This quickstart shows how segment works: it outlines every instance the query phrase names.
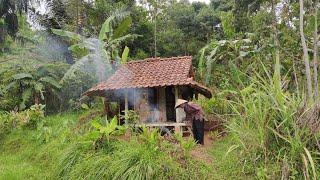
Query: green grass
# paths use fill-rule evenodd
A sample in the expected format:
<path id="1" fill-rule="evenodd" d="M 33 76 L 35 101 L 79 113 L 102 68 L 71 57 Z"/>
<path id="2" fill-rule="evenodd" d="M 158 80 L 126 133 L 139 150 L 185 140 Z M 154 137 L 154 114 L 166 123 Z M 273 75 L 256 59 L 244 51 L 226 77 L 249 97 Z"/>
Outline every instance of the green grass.
<path id="1" fill-rule="evenodd" d="M 252 179 L 256 175 L 244 173 L 243 169 L 239 161 L 237 150 L 227 153 L 230 148 L 234 145 L 235 140 L 230 135 L 216 141 L 207 151 L 212 158 L 212 164 L 207 162 L 200 162 L 193 158 L 183 158 L 183 151 L 177 151 L 175 146 L 171 146 L 164 141 L 159 147 L 155 139 L 146 137 L 139 139 L 134 138 L 130 141 L 118 140 L 100 150 L 95 150 L 84 144 L 84 148 L 78 144 L 81 131 L 76 130 L 80 113 L 66 113 L 66 114 L 49 116 L 45 118 L 44 123 L 47 131 L 40 128 L 36 130 L 20 129 L 15 129 L 6 135 L 0 141 L 0 180 L 5 179 L 80 179 L 95 179 L 99 178 L 106 179 L 118 178 L 135 179 L 142 179 L 149 177 L 160 179 L 166 179 L 170 177 L 179 177 L 179 179 L 193 179 L 196 177 L 199 179 Z"/>
<path id="2" fill-rule="evenodd" d="M 36 158 L 39 150 L 36 144 L 32 143 L 31 136 L 30 132 L 14 131 L 1 142 L 0 149 L 1 154 L 0 155 L 0 161 L 4 163 L 0 163 L 0 179 L 23 179 L 24 177 L 28 177 L 31 179 L 36 179 L 45 176 L 45 172 L 42 167 L 40 162 Z"/>
<path id="3" fill-rule="evenodd" d="M 213 143 L 213 144 L 208 153 L 212 157 L 213 161 L 213 168 L 215 172 L 214 175 L 214 179 L 254 179 L 254 176 L 251 174 L 246 174 L 244 173 L 238 157 L 239 155 L 239 151 L 229 151 L 231 147 L 235 146 L 234 139 L 231 135 L 227 136 L 222 138 Z"/>
<path id="4" fill-rule="evenodd" d="M 69 113 L 68 114 L 49 116 L 45 120 L 48 126 L 52 128 L 52 136 L 56 139 L 52 139 L 49 143 L 43 143 L 37 138 L 39 133 L 35 130 L 16 129 L 11 132 L 4 137 L 0 142 L 0 164 L 0 179 L 51 179 L 54 168 L 59 157 L 63 151 L 67 146 L 66 142 L 61 135 L 65 130 L 64 127 L 69 122 L 71 123 L 76 121 L 78 115 L 74 113 Z"/>

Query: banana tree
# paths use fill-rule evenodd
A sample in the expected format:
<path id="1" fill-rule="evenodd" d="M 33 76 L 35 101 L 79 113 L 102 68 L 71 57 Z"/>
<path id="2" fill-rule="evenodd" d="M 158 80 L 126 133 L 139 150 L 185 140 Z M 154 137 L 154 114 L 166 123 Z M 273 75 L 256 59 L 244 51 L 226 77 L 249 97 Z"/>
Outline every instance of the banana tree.
<path id="1" fill-rule="evenodd" d="M 253 54 L 258 51 L 252 44 L 250 39 L 243 39 L 239 40 L 226 40 L 214 41 L 210 43 L 201 49 L 199 53 L 200 57 L 198 67 L 198 71 L 201 79 L 205 79 L 205 84 L 210 84 L 214 73 L 216 77 L 220 75 L 217 73 L 236 73 L 235 69 L 242 64 L 246 64 L 245 63 L 244 59 L 249 57 Z M 238 74 L 230 74 L 230 77 L 238 76 Z M 226 68 L 230 68 L 228 71 Z M 232 72 L 230 69 L 233 69 Z M 220 76 L 223 78 L 224 76 Z M 233 78 L 239 78 L 235 77 Z M 215 78 L 218 79 L 220 78 Z M 224 80 L 227 81 L 229 80 Z"/>
<path id="2" fill-rule="evenodd" d="M 26 71 L 18 72 L 14 74 L 9 78 L 11 82 L 7 85 L 5 89 L 7 92 L 12 91 L 18 91 L 21 96 L 21 101 L 19 105 L 19 109 L 22 110 L 26 108 L 26 104 L 30 102 L 30 98 L 34 104 L 39 104 L 41 100 L 44 100 L 46 91 L 49 91 L 54 93 L 61 88 L 61 86 L 57 80 L 59 78 L 49 71 L 46 66 L 41 66 L 36 69 L 36 71 Z"/>
<path id="3" fill-rule="evenodd" d="M 59 29 L 52 29 L 53 33 L 68 39 L 72 45 L 68 48 L 73 54 L 76 61 L 62 79 L 61 82 L 62 83 L 67 79 L 73 76 L 75 76 L 75 72 L 82 68 L 85 72 L 93 73 L 99 71 L 96 69 L 92 71 L 84 68 L 91 63 L 97 64 L 105 63 L 104 71 L 111 73 L 112 69 L 112 64 L 117 63 L 125 63 L 127 60 L 129 49 L 128 47 L 125 47 L 122 53 L 121 59 L 119 50 L 122 44 L 127 41 L 135 38 L 139 35 L 131 34 L 126 34 L 132 23 L 132 19 L 129 15 L 129 12 L 122 9 L 119 9 L 114 11 L 112 15 L 106 19 L 101 28 L 98 38 L 86 38 L 78 34 L 72 32 L 66 31 Z M 96 62 L 100 59 L 103 59 L 104 62 Z M 105 79 L 105 77 L 98 80 L 100 81 Z"/>

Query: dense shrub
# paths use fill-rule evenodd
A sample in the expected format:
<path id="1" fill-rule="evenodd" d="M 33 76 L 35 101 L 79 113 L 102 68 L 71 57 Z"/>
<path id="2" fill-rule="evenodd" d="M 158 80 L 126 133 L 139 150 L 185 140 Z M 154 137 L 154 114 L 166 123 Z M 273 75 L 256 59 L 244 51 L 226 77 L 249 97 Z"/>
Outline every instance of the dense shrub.
<path id="1" fill-rule="evenodd" d="M 0 140 L 2 136 L 10 132 L 14 125 L 12 121 L 11 120 L 10 115 L 6 112 L 0 112 Z"/>
<path id="2" fill-rule="evenodd" d="M 10 113 L 6 112 L 0 112 L 0 137 L 11 132 L 13 129 L 18 128 L 36 129 L 38 124 L 43 120 L 44 116 L 44 105 L 38 104 L 40 105 L 34 105 L 30 107 L 30 109 L 18 112 L 11 111 Z"/>
<path id="3" fill-rule="evenodd" d="M 208 100 L 209 99 L 201 98 L 200 98 L 195 102 L 201 105 L 206 114 L 212 114 L 223 115 L 232 113 L 232 109 L 229 107 L 227 102 L 234 96 L 236 92 L 234 91 L 226 91 L 226 90 L 218 93 L 214 93 L 212 98 Z"/>
<path id="4" fill-rule="evenodd" d="M 243 173 L 248 174 L 254 174 L 258 178 L 276 179 L 283 178 L 296 178 L 300 179 L 308 177 L 315 178 L 320 175 L 319 158 L 319 152 L 318 143 L 319 133 L 312 133 L 306 124 L 302 124 L 298 121 L 305 112 L 299 112 L 299 107 L 301 100 L 294 95 L 275 88 L 269 81 L 258 81 L 252 80 L 252 85 L 239 91 L 234 101 L 229 101 L 229 104 L 235 113 L 229 120 L 227 127 L 231 135 L 235 141 L 234 145 L 230 147 L 229 151 L 238 151 L 239 165 L 243 166 Z"/>
<path id="5" fill-rule="evenodd" d="M 10 114 L 10 118 L 11 118 L 13 122 L 15 122 L 20 126 L 24 128 L 34 129 L 36 128 L 38 123 L 44 118 L 44 109 L 45 105 L 38 104 L 30 107 L 31 108 L 20 112 L 15 112 L 13 110 Z"/>

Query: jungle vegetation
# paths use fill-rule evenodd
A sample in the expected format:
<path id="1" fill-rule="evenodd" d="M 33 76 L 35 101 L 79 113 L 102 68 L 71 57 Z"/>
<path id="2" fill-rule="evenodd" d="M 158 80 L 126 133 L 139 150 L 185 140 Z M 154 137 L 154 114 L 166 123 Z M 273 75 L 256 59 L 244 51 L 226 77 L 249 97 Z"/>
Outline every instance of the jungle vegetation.
<path id="1" fill-rule="evenodd" d="M 211 0 L 207 3 L 171 0 L 0 0 L 0 179 L 155 179 L 318 179 L 320 175 L 320 111 L 318 73 L 319 49 L 319 10 L 320 4 L 318 0 Z M 215 139 L 212 147 L 206 148 L 206 152 L 212 161 L 208 162 L 197 159 L 191 155 L 192 149 L 197 148 L 191 139 L 183 139 L 178 135 L 170 139 L 165 139 L 156 131 L 141 130 L 117 125 L 115 118 L 108 121 L 101 117 L 103 106 L 101 98 L 89 98 L 81 95 L 95 84 L 107 78 L 123 63 L 150 57 L 166 57 L 192 55 L 197 80 L 211 88 L 214 96 L 210 99 L 200 98 L 195 102 L 200 103 L 209 118 L 214 117 L 222 123 L 223 129 L 212 133 Z"/>

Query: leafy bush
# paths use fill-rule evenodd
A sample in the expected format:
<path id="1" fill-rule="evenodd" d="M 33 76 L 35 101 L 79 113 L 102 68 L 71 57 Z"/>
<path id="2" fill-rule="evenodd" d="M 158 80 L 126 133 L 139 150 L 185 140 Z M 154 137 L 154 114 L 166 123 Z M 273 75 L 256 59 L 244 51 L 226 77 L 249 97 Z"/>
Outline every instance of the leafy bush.
<path id="1" fill-rule="evenodd" d="M 45 105 L 37 104 L 39 105 L 34 105 L 30 107 L 31 108 L 20 112 L 16 112 L 12 111 L 10 113 L 10 120 L 14 125 L 14 127 L 22 127 L 31 129 L 35 129 L 36 128 L 38 123 L 44 118 L 44 111 Z"/>
<path id="2" fill-rule="evenodd" d="M 139 120 L 139 116 L 136 111 L 132 110 L 128 110 L 126 114 L 125 111 L 123 111 L 124 113 L 125 114 L 120 116 L 121 119 L 125 119 L 126 120 L 128 124 L 134 124 L 138 122 Z"/>
<path id="3" fill-rule="evenodd" d="M 229 120 L 227 127 L 232 136 L 235 140 L 235 145 L 231 146 L 228 152 L 234 151 L 238 151 L 240 163 L 243 167 L 243 173 L 256 175 L 258 178 L 277 179 L 282 177 L 289 178 L 302 178 L 307 176 L 316 178 L 319 174 L 319 164 L 314 162 L 319 158 L 319 151 L 316 140 L 319 135 L 313 133 L 304 125 L 299 125 L 298 120 L 301 115 L 298 110 L 299 109 L 300 99 L 294 95 L 276 88 L 273 84 L 271 80 L 267 81 L 263 79 L 256 80 L 252 79 L 252 85 L 239 91 L 234 101 L 228 103 L 235 113 Z"/>
<path id="4" fill-rule="evenodd" d="M 201 105 L 206 114 L 215 114 L 222 115 L 232 113 L 232 110 L 228 104 L 228 99 L 229 101 L 233 97 L 236 92 L 234 91 L 225 90 L 218 93 L 215 93 L 212 98 L 208 100 L 208 99 L 201 98 L 196 101 L 197 103 Z"/>
<path id="5" fill-rule="evenodd" d="M 0 137 L 10 132 L 14 125 L 10 118 L 10 115 L 6 112 L 0 112 Z"/>
<path id="6" fill-rule="evenodd" d="M 87 154 L 83 159 L 81 159 L 82 162 L 75 165 L 73 171 L 70 172 L 70 179 L 79 179 L 80 176 L 83 179 L 111 179 L 110 174 L 110 164 L 113 160 L 110 155 L 105 153 L 106 152 L 98 152 L 93 154 L 91 153 Z"/>
<path id="7" fill-rule="evenodd" d="M 105 123 L 105 125 L 101 124 L 97 121 L 95 120 L 91 122 L 92 126 L 97 130 L 92 132 L 99 132 L 100 139 L 101 138 L 105 138 L 109 143 L 111 136 L 123 135 L 125 133 L 126 127 L 118 125 L 117 117 L 115 116 L 114 118 L 110 120 L 110 122 L 106 120 Z"/>
<path id="8" fill-rule="evenodd" d="M 165 153 L 161 152 L 159 148 L 152 148 L 152 146 L 148 146 L 145 144 L 139 144 L 136 140 L 129 143 L 119 144 L 121 151 L 117 151 L 115 155 L 117 157 L 112 164 L 111 169 L 113 175 L 113 179 L 154 179 L 157 177 L 162 177 L 166 174 L 160 172 L 164 170 L 163 169 L 168 161 L 162 161 L 166 157 Z"/>

